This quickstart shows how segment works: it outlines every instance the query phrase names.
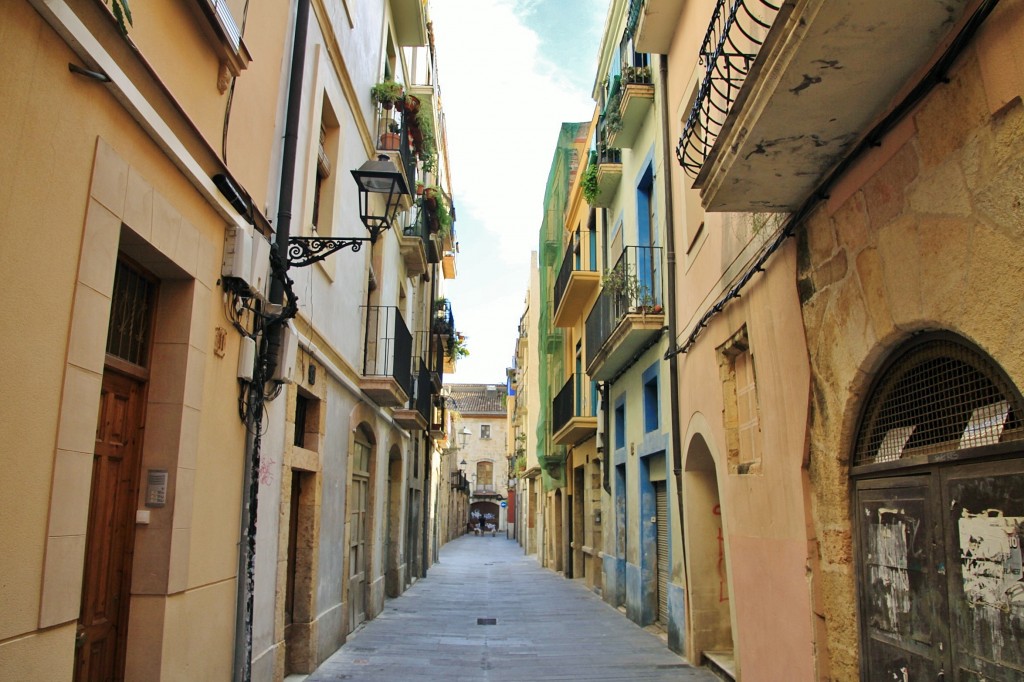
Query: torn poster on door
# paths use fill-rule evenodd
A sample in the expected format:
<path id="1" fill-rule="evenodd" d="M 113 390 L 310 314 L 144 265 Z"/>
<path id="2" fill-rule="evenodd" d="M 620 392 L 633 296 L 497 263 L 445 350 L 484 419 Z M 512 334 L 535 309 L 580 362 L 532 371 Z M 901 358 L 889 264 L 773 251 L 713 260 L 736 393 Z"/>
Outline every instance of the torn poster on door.
<path id="1" fill-rule="evenodd" d="M 971 606 L 983 605 L 1006 611 L 1024 609 L 1024 583 L 1022 579 L 1022 557 L 1020 544 L 1024 527 L 1024 517 L 1004 517 L 1001 511 L 990 509 L 974 514 L 963 508 L 958 524 L 964 596 Z"/>

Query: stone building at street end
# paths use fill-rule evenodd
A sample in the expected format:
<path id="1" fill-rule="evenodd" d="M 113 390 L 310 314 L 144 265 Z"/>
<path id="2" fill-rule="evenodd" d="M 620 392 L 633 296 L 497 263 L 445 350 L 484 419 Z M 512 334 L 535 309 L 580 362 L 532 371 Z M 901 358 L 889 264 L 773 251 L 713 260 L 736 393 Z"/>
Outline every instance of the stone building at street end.
<path id="1" fill-rule="evenodd" d="M 478 530 L 505 534 L 509 517 L 509 452 L 507 448 L 507 388 L 505 384 L 446 384 L 451 407 L 458 415 L 453 437 L 458 449 L 456 454 L 459 468 L 468 482 L 469 506 L 463 524 L 471 524 Z"/>
<path id="2" fill-rule="evenodd" d="M 10 296 L 12 326 L 0 342 L 13 398 L 2 404 L 0 528 L 0 678 L 7 680 L 275 680 L 312 670 L 346 641 L 348 634 L 426 573 L 441 544 L 456 536 L 436 511 L 465 508 L 466 487 L 444 458 L 451 421 L 442 391 L 444 372 L 459 355 L 455 319 L 443 287 L 456 273 L 453 189 L 428 3 L 382 0 L 341 4 L 312 0 L 249 4 L 244 0 L 13 0 L 0 6 L 0 55 L 9 66 L 0 77 L 0 192 L 5 198 L 1 279 Z"/>

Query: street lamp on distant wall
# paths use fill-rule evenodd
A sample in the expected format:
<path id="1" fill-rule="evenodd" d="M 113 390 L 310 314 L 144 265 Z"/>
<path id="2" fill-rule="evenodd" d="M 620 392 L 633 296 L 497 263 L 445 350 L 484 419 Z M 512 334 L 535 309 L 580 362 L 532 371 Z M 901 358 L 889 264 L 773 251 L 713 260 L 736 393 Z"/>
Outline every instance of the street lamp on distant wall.
<path id="1" fill-rule="evenodd" d="M 363 242 L 375 243 L 381 232 L 392 227 L 403 197 L 409 194 L 405 178 L 388 156 L 381 154 L 377 158 L 365 162 L 359 169 L 351 171 L 359 189 L 360 218 L 369 232 L 370 237 L 290 237 L 288 247 L 288 260 L 291 267 L 303 267 L 322 260 L 332 253 L 350 247 L 354 253 L 362 249 Z M 383 211 L 377 211 L 372 207 L 377 203 L 373 197 L 384 198 Z"/>

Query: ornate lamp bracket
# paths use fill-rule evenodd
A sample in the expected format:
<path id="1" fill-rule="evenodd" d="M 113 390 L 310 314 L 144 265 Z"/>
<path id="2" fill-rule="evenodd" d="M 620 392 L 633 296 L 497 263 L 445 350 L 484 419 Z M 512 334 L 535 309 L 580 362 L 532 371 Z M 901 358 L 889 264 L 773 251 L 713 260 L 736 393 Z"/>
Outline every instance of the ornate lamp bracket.
<path id="1" fill-rule="evenodd" d="M 289 237 L 288 260 L 290 267 L 304 267 L 316 262 L 323 260 L 328 256 L 337 251 L 349 248 L 354 252 L 360 251 L 364 242 L 373 242 L 373 237 L 330 238 L 322 237 Z"/>

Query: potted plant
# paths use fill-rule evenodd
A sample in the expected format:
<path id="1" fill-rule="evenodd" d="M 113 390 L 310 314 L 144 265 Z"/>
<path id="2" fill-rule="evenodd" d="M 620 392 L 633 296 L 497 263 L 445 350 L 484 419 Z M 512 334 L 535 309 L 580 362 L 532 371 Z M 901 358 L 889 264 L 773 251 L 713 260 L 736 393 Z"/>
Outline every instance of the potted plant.
<path id="1" fill-rule="evenodd" d="M 466 336 L 461 333 L 452 333 L 447 342 L 446 355 L 451 361 L 456 361 L 469 355 L 469 351 L 466 345 Z"/>
<path id="2" fill-rule="evenodd" d="M 379 143 L 379 149 L 394 151 L 400 149 L 400 127 L 397 121 L 390 119 L 387 124 L 387 131 L 382 134 Z"/>
<path id="3" fill-rule="evenodd" d="M 371 89 L 371 96 L 374 102 L 381 105 L 384 109 L 389 110 L 393 108 L 396 101 L 404 98 L 404 89 L 402 84 L 388 78 L 374 85 Z"/>

